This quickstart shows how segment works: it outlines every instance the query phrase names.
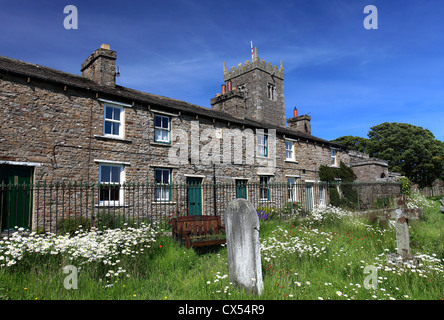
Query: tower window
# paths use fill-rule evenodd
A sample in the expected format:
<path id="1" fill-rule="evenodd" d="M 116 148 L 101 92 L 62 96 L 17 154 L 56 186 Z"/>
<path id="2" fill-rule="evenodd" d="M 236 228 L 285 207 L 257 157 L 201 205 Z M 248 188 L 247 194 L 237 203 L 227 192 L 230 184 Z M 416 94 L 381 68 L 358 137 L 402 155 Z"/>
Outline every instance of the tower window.
<path id="1" fill-rule="evenodd" d="M 267 86 L 267 95 L 270 100 L 276 100 L 276 86 L 274 84 L 270 84 L 270 82 Z"/>

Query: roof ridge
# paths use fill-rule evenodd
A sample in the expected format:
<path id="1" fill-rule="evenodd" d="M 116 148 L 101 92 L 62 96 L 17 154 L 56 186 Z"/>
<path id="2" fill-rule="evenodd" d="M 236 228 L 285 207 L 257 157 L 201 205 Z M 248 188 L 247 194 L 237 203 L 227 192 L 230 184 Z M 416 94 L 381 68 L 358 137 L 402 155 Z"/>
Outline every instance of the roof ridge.
<path id="1" fill-rule="evenodd" d="M 330 141 L 283 126 L 280 126 L 262 121 L 263 122 L 248 118 L 238 118 L 225 112 L 202 106 L 197 105 L 186 101 L 145 92 L 138 90 L 117 85 L 113 87 L 98 84 L 95 82 L 82 76 L 48 67 L 0 55 L 0 71 L 2 70 L 24 76 L 33 77 L 47 81 L 51 81 L 55 83 L 59 83 L 88 90 L 95 90 L 105 95 L 151 104 L 157 104 L 163 107 L 185 112 L 198 114 L 209 118 L 213 117 L 219 120 L 260 128 L 264 128 L 275 129 L 279 132 L 302 138 L 332 145 L 341 146 Z"/>

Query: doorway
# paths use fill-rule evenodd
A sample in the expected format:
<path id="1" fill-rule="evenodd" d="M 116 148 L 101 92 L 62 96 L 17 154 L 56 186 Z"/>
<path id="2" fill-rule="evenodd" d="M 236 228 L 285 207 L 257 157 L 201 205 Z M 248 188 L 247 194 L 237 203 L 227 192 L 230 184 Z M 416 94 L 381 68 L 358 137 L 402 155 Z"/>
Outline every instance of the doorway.
<path id="1" fill-rule="evenodd" d="M 26 166 L 4 165 L 0 165 L 0 180 L 1 186 L 0 191 L 1 231 L 8 231 L 13 230 L 17 227 L 22 227 L 26 229 L 31 229 L 32 199 L 33 167 Z"/>
<path id="2" fill-rule="evenodd" d="M 202 178 L 192 177 L 187 177 L 187 193 L 188 215 L 202 215 Z"/>

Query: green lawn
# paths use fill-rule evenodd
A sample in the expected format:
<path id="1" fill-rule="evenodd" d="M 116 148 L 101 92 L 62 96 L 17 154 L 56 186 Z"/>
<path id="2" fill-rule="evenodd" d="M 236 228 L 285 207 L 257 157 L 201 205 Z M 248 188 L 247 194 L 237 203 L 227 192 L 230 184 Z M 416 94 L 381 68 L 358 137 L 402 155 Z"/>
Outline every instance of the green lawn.
<path id="1" fill-rule="evenodd" d="M 431 208 L 425 208 L 423 219 L 411 223 L 411 251 L 422 256 L 421 265 L 415 268 L 410 266 L 398 267 L 387 264 L 386 255 L 395 251 L 395 231 L 389 224 L 374 218 L 370 220 L 330 214 L 321 219 L 283 221 L 275 220 L 261 221 L 260 233 L 264 291 L 260 297 L 237 288 L 229 279 L 226 247 L 222 246 L 207 250 L 188 250 L 173 241 L 169 235 L 163 235 L 148 228 L 135 235 L 136 231 L 90 236 L 80 232 L 76 241 L 54 237 L 51 242 L 25 240 L 18 238 L 16 242 L 12 241 L 0 243 L 0 291 L 0 299 L 52 300 L 65 299 L 87 300 L 102 299 L 111 300 L 152 299 L 162 300 L 181 299 L 289 299 L 355 299 L 438 300 L 444 298 L 444 246 L 443 241 L 444 215 L 439 212 L 439 204 L 435 200 Z M 63 268 L 68 265 L 78 268 L 77 289 L 66 289 L 66 279 L 73 273 L 64 273 Z M 365 278 L 374 273 L 363 273 L 369 268 L 375 270 L 377 278 L 376 288 L 365 288 Z"/>

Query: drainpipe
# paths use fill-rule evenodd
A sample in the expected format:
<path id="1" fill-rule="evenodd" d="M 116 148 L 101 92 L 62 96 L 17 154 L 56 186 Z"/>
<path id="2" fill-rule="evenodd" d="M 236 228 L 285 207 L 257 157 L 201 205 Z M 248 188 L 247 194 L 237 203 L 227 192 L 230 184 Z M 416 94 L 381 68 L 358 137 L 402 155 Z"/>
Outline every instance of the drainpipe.
<path id="1" fill-rule="evenodd" d="M 214 216 L 217 216 L 217 211 L 216 194 L 216 176 L 215 169 L 215 165 L 213 162 L 213 194 L 214 212 Z"/>

